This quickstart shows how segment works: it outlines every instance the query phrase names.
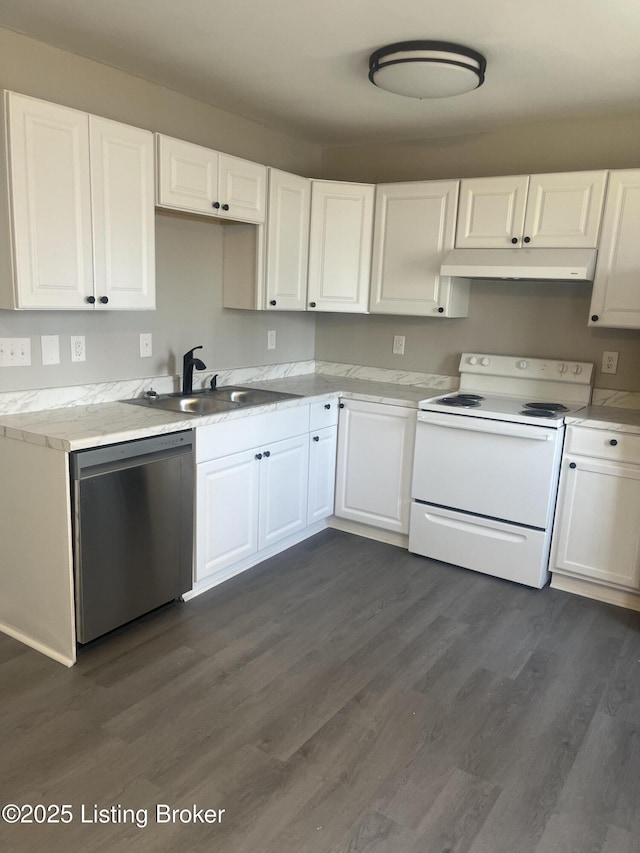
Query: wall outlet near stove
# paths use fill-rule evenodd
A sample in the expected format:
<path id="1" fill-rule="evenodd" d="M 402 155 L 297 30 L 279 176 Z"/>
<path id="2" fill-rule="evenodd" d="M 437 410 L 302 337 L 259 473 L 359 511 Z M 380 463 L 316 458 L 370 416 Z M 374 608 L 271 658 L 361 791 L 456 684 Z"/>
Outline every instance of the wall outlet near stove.
<path id="1" fill-rule="evenodd" d="M 617 373 L 619 352 L 611 351 L 603 351 L 601 370 L 602 373 L 613 374 Z"/>
<path id="2" fill-rule="evenodd" d="M 86 355 L 85 336 L 70 336 L 71 358 L 71 362 L 82 362 L 86 360 Z"/>
<path id="3" fill-rule="evenodd" d="M 394 335 L 393 340 L 393 346 L 392 350 L 393 354 L 400 355 L 404 355 L 405 349 L 405 335 Z"/>

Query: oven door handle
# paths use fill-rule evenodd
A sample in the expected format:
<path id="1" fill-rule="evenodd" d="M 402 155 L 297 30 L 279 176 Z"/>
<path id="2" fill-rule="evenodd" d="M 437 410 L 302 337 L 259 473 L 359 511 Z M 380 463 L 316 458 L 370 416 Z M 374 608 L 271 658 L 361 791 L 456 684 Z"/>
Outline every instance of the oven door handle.
<path id="1" fill-rule="evenodd" d="M 448 429 L 455 429 L 473 432 L 541 441 L 551 441 L 555 430 L 527 426 L 520 424 L 511 424 L 507 422 L 492 421 L 475 418 L 469 418 L 462 422 L 457 420 L 457 416 L 439 418 L 430 413 L 419 412 L 417 417 L 418 423 L 424 423 Z"/>

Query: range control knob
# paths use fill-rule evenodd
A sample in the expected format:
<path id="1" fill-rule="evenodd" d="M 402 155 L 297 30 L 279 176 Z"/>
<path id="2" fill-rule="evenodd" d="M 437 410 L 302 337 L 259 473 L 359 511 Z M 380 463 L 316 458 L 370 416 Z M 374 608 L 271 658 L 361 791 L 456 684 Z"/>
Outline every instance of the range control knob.
<path id="1" fill-rule="evenodd" d="M 557 367 L 557 371 L 561 374 L 565 374 L 568 370 L 568 366 L 564 363 L 559 363 Z"/>
<path id="2" fill-rule="evenodd" d="M 578 364 L 574 365 L 571 372 L 576 375 L 578 375 L 583 372 L 582 371 L 582 366 Z"/>
<path id="3" fill-rule="evenodd" d="M 522 370 L 527 369 L 529 363 L 525 360 L 519 360 L 516 364 L 517 368 Z"/>
<path id="4" fill-rule="evenodd" d="M 477 364 L 478 360 L 476 356 L 472 356 L 468 359 L 468 363 L 471 365 L 473 365 Z"/>
<path id="5" fill-rule="evenodd" d="M 488 366 L 490 363 L 490 359 L 486 357 L 483 357 L 480 362 L 482 366 Z"/>

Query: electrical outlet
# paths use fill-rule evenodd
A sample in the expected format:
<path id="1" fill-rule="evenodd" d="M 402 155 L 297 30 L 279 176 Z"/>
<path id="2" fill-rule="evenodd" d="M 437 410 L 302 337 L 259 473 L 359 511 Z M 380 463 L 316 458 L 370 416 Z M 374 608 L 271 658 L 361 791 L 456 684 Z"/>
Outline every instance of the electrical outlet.
<path id="1" fill-rule="evenodd" d="M 139 346 L 140 357 L 143 358 L 152 357 L 152 333 L 140 333 Z"/>
<path id="2" fill-rule="evenodd" d="M 619 352 L 605 351 L 603 353 L 601 371 L 602 373 L 613 374 L 617 373 Z"/>
<path id="3" fill-rule="evenodd" d="M 31 363 L 31 345 L 30 338 L 0 338 L 0 366 L 6 367 L 11 366 L 29 366 Z"/>
<path id="4" fill-rule="evenodd" d="M 394 335 L 393 340 L 393 346 L 392 350 L 393 354 L 399 355 L 403 355 L 405 351 L 405 336 L 401 335 Z"/>
<path id="5" fill-rule="evenodd" d="M 60 363 L 59 335 L 43 335 L 41 338 L 42 360 L 42 365 L 53 365 Z"/>
<path id="6" fill-rule="evenodd" d="M 276 330 L 269 330 L 268 335 L 267 346 L 268 350 L 276 350 Z"/>
<path id="7" fill-rule="evenodd" d="M 71 350 L 71 362 L 82 362 L 86 360 L 85 336 L 71 336 L 70 340 Z"/>

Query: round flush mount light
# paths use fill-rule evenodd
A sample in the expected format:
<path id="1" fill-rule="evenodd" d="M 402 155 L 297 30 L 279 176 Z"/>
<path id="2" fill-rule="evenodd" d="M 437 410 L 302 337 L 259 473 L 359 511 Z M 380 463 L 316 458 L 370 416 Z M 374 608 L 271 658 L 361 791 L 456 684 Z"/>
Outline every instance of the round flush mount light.
<path id="1" fill-rule="evenodd" d="M 378 87 L 396 94 L 419 99 L 435 99 L 458 95 L 474 90 L 483 84 L 486 65 L 486 60 L 480 53 L 464 46 L 446 42 L 418 40 L 396 43 L 377 49 L 369 58 L 369 80 Z"/>

